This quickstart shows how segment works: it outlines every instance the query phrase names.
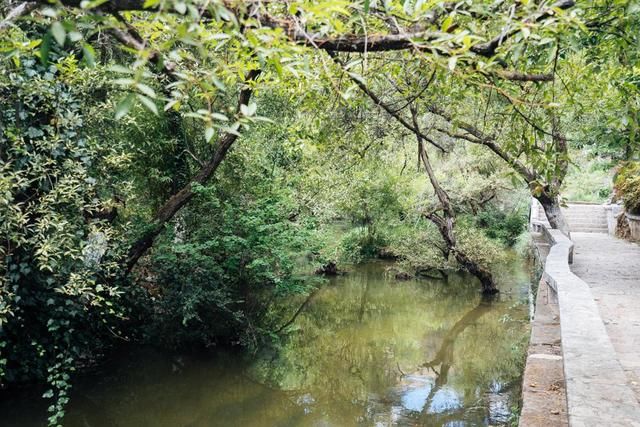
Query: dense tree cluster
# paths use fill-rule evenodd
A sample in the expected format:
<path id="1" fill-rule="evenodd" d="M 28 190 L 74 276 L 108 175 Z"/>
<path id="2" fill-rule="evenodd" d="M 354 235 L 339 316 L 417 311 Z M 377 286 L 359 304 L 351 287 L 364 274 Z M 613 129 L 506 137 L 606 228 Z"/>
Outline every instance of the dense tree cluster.
<path id="1" fill-rule="evenodd" d="M 286 1 L 192 0 L 28 1 L 4 0 L 0 5 L 0 250 L 0 383 L 5 386 L 32 380 L 47 381 L 52 426 L 61 422 L 70 384 L 68 374 L 79 365 L 91 363 L 118 340 L 144 341 L 173 346 L 239 342 L 250 347 L 283 331 L 297 308 L 288 306 L 288 295 L 310 293 L 318 281 L 309 271 L 334 272 L 342 264 L 377 256 L 398 259 L 399 276 L 444 274 L 461 268 L 478 277 L 483 293 L 498 292 L 492 269 L 504 245 L 514 245 L 525 226 L 528 197 L 539 199 L 552 225 L 569 233 L 560 208 L 572 166 L 572 153 L 591 153 L 611 168 L 621 159 L 628 162 L 615 183 L 629 207 L 637 212 L 638 86 L 637 49 L 638 7 L 634 2 L 601 0 L 579 5 L 571 0 L 514 2 L 361 0 Z"/>

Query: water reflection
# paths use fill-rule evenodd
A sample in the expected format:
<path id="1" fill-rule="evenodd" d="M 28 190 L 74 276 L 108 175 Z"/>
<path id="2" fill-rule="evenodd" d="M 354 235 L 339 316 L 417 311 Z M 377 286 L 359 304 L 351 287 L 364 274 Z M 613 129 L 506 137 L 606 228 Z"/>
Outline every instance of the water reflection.
<path id="1" fill-rule="evenodd" d="M 280 346 L 246 361 L 236 354 L 219 352 L 216 356 L 168 355 L 146 349 L 124 350 L 98 373 L 77 380 L 65 426 L 335 426 L 372 425 L 469 426 L 502 424 L 508 421 L 510 407 L 516 403 L 527 337 L 527 275 L 519 263 L 512 263 L 502 274 L 503 292 L 497 301 L 481 301 L 476 288 L 465 275 L 451 276 L 448 281 L 415 281 L 399 282 L 384 278 L 385 264 L 375 263 L 354 270 L 350 275 L 337 278 L 314 295 L 292 323 L 285 328 L 289 337 Z M 45 408 L 42 400 L 14 395 L 0 404 L 0 415 L 7 425 L 24 426 L 43 425 Z"/>

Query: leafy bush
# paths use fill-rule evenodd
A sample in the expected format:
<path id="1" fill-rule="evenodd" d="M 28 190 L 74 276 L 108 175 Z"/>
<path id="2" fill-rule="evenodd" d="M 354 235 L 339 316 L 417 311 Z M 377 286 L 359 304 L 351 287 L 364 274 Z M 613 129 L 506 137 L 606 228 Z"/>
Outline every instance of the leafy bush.
<path id="1" fill-rule="evenodd" d="M 640 214 L 640 162 L 628 162 L 620 168 L 615 180 L 615 188 L 618 194 L 622 199 L 627 211 L 633 214 Z"/>
<path id="2" fill-rule="evenodd" d="M 433 224 L 427 221 L 421 220 L 416 223 L 412 226 L 402 226 L 395 229 L 388 249 L 399 258 L 397 265 L 400 271 L 411 276 L 419 275 L 432 270 L 444 270 L 450 268 L 448 262 L 439 248 L 443 244 L 437 230 Z"/>
<path id="3" fill-rule="evenodd" d="M 514 245 L 517 241 L 518 236 L 525 230 L 527 224 L 527 220 L 526 216 L 518 212 L 511 212 L 507 213 L 492 207 L 491 209 L 480 212 L 475 218 L 475 225 L 483 230 L 486 236 L 490 238 L 499 240 L 510 247 Z"/>
<path id="4" fill-rule="evenodd" d="M 569 168 L 568 174 L 563 184 L 561 193 L 567 200 L 574 201 L 594 202 L 599 203 L 605 202 L 611 195 L 611 159 L 598 156 L 586 150 L 576 150 L 571 153 L 573 161 Z"/>
<path id="5" fill-rule="evenodd" d="M 457 270 L 459 267 L 453 256 L 446 259 L 441 249 L 445 246 L 439 233 L 431 221 L 421 220 L 409 226 L 405 225 L 394 229 L 393 237 L 389 246 L 390 250 L 400 258 L 397 265 L 401 272 L 414 276 L 424 274 L 429 275 L 435 271 Z M 477 229 L 467 221 L 460 221 L 456 233 L 457 243 L 460 249 L 482 266 L 489 269 L 503 258 L 500 246 L 493 240 L 485 236 L 483 232 Z"/>
<path id="6" fill-rule="evenodd" d="M 382 250 L 387 246 L 388 241 L 383 232 L 378 230 L 374 233 L 369 229 L 365 227 L 356 227 L 347 232 L 341 239 L 338 250 L 338 258 L 343 261 L 357 263 L 367 259 L 374 258 L 380 255 Z"/>
<path id="7" fill-rule="evenodd" d="M 169 236 L 153 251 L 151 270 L 155 276 L 154 282 L 159 290 L 154 299 L 154 311 L 151 323 L 156 328 L 151 341 L 161 341 L 170 346 L 177 346 L 185 343 L 211 345 L 220 340 L 252 346 L 281 319 L 271 311 L 275 302 L 289 295 L 308 292 L 310 283 L 297 270 L 299 254 L 312 250 L 311 224 L 288 219 L 294 206 L 285 193 L 258 186 L 254 187 L 253 194 L 230 194 L 213 185 L 197 188 L 198 197 L 178 221 L 183 221 L 187 231 L 178 231 Z"/>
<path id="8" fill-rule="evenodd" d="M 0 384 L 28 381 L 46 381 L 51 385 L 45 396 L 55 400 L 50 407 L 50 424 L 57 424 L 63 415 L 70 385 L 69 374 L 80 360 L 94 356 L 112 335 L 120 314 L 118 306 L 120 291 L 115 282 L 123 230 L 100 218 L 111 206 L 98 183 L 109 174 L 100 163 L 108 161 L 110 147 L 98 144 L 87 136 L 85 119 L 92 105 L 82 101 L 91 95 L 82 90 L 83 84 L 68 84 L 68 80 L 81 78 L 83 74 L 76 66 L 72 57 L 60 58 L 55 65 L 42 66 L 34 57 L 24 56 L 17 66 L 8 66 L 0 72 L 0 246 L 0 348 Z"/>
<path id="9" fill-rule="evenodd" d="M 500 246 L 496 241 L 488 237 L 483 231 L 471 226 L 461 223 L 458 228 L 457 236 L 458 244 L 461 250 L 481 266 L 489 270 L 497 263 L 503 260 L 504 256 L 504 252 Z"/>

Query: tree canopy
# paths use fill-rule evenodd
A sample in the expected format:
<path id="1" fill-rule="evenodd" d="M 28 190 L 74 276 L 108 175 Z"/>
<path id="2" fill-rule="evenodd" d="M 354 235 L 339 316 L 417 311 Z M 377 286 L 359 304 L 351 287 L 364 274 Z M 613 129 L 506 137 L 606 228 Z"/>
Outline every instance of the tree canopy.
<path id="1" fill-rule="evenodd" d="M 68 397 L 69 373 L 82 363 L 89 363 L 117 340 L 211 345 L 221 340 L 255 346 L 265 337 L 277 335 L 294 311 L 285 302 L 291 294 L 310 294 L 319 279 L 304 274 L 308 267 L 329 273 L 339 263 L 375 256 L 396 258 L 403 275 L 442 274 L 461 268 L 477 276 L 485 293 L 498 291 L 492 269 L 504 244 L 514 245 L 525 224 L 527 196 L 539 199 L 553 227 L 570 232 L 560 209 L 577 152 L 597 158 L 610 169 L 623 160 L 627 166 L 618 185 L 628 205 L 637 207 L 638 99 L 638 5 L 633 1 L 599 0 L 582 4 L 571 0 L 548 1 L 298 0 L 285 1 L 253 0 L 90 0 L 28 1 L 4 0 L 0 5 L 0 196 L 2 275 L 0 302 L 0 384 L 12 384 L 35 379 L 49 382 L 51 425 L 61 422 Z"/>

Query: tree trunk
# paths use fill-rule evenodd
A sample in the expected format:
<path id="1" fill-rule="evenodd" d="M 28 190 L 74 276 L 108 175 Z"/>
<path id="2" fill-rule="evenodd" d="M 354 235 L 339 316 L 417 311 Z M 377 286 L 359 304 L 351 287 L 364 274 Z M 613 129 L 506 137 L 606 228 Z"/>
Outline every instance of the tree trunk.
<path id="1" fill-rule="evenodd" d="M 445 243 L 446 247 L 442 251 L 446 258 L 452 251 L 462 267 L 478 278 L 482 285 L 482 293 L 487 294 L 494 294 L 498 292 L 490 272 L 479 265 L 456 247 L 455 234 L 455 213 L 447 193 L 439 184 L 432 168 L 424 144 L 424 140 L 445 152 L 443 147 L 427 135 L 421 131 L 417 116 L 417 108 L 410 101 L 408 105 L 412 116 L 412 125 L 399 114 L 399 110 L 395 110 L 386 104 L 367 87 L 363 81 L 352 76 L 350 77 L 370 99 L 415 135 L 418 143 L 418 165 L 422 162 L 439 201 L 443 212 L 443 216 L 433 213 L 426 215 L 428 219 L 435 223 Z M 345 67 L 333 51 L 330 55 L 338 65 Z M 486 138 L 480 143 L 491 146 L 498 147 Z M 507 160 L 506 154 L 501 153 L 501 157 Z M 445 117 L 449 122 L 452 118 Z M 437 114 L 443 114 L 438 110 Z M 522 170 L 526 171 L 523 165 Z"/>
<path id="2" fill-rule="evenodd" d="M 495 285 L 492 275 L 488 270 L 481 266 L 456 246 L 455 227 L 455 213 L 447 193 L 440 185 L 430 163 L 426 149 L 423 144 L 422 140 L 418 137 L 421 148 L 419 151 L 421 159 L 429 179 L 435 191 L 437 197 L 442 206 L 443 216 L 438 215 L 434 213 L 427 215 L 429 219 L 436 224 L 449 252 L 453 252 L 456 261 L 466 270 L 480 280 L 482 289 L 482 293 L 488 295 L 500 292 Z M 415 118 L 413 122 L 418 122 Z"/>
<path id="3" fill-rule="evenodd" d="M 180 190 L 168 199 L 158 210 L 155 215 L 155 219 L 149 229 L 145 234 L 132 244 L 126 264 L 126 268 L 125 272 L 128 274 L 138 261 L 152 245 L 155 239 L 163 230 L 166 223 L 173 218 L 175 214 L 193 198 L 192 183 L 204 184 L 214 174 L 220 164 L 224 159 L 228 151 L 237 139 L 237 135 L 232 133 L 226 133 L 221 136 L 217 142 L 215 151 L 211 159 L 203 165 L 196 175 Z M 248 104 L 253 92 L 252 88 L 249 86 L 241 90 L 238 101 L 237 111 L 240 111 L 240 106 Z M 260 70 L 251 70 L 244 79 L 248 82 L 254 81 L 260 73 Z"/>
<path id="4" fill-rule="evenodd" d="M 536 198 L 541 204 L 544 210 L 550 225 L 553 229 L 557 229 L 567 236 L 570 237 L 570 228 L 561 209 L 558 196 L 550 196 L 544 193 L 539 196 L 535 196 Z"/>

